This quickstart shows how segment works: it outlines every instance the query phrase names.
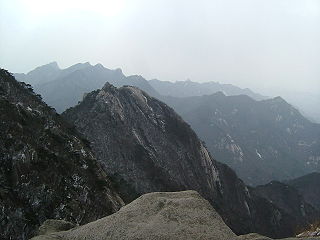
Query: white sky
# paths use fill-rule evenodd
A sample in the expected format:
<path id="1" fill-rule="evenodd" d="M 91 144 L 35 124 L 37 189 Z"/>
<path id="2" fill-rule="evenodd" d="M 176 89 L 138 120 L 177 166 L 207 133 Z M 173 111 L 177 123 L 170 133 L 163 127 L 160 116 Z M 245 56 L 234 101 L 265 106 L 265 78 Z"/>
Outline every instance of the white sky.
<path id="1" fill-rule="evenodd" d="M 85 1 L 81 0 L 0 0 L 0 66 L 12 72 L 27 72 L 40 65 L 55 61 L 63 68 L 79 62 L 89 61 L 93 64 L 100 63 L 109 68 L 122 68 L 125 74 L 139 74 L 148 79 L 155 78 L 172 81 L 190 79 L 194 81 L 216 81 L 235 84 L 241 87 L 248 87 L 259 92 L 268 94 L 264 89 L 274 89 L 292 91 L 308 91 L 320 94 L 320 0 L 210 0 L 206 1 L 196 0 L 106 0 L 102 1 L 96 0 Z"/>

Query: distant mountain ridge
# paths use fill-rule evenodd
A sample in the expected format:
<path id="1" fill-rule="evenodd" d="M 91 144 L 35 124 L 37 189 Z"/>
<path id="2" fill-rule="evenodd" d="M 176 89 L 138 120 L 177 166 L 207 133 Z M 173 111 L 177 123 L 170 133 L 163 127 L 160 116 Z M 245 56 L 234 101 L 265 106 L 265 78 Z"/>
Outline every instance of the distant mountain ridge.
<path id="1" fill-rule="evenodd" d="M 176 110 L 191 126 L 202 140 L 204 140 L 209 150 L 216 158 L 232 167 L 247 184 L 254 185 L 264 184 L 273 180 L 281 180 L 295 178 L 314 171 L 320 171 L 320 125 L 310 122 L 305 118 L 293 107 L 280 97 L 260 101 L 256 101 L 246 95 L 232 96 L 226 96 L 221 92 L 211 95 L 184 98 L 162 97 L 161 99 Z"/>
<path id="2" fill-rule="evenodd" d="M 243 89 L 230 84 L 222 84 L 215 82 L 199 83 L 188 80 L 184 81 L 170 82 L 153 79 L 148 81 L 139 75 L 125 76 L 120 69 L 111 70 L 99 64 L 93 66 L 89 62 L 83 63 L 79 63 L 65 69 L 60 69 L 56 61 L 39 67 L 26 74 L 16 73 L 15 76 L 18 80 L 31 84 L 36 92 L 42 95 L 45 101 L 59 112 L 62 112 L 68 108 L 77 104 L 82 98 L 84 94 L 100 88 L 107 82 L 108 82 L 118 87 L 126 85 L 136 86 L 154 97 L 158 98 L 162 95 L 165 96 L 182 97 L 197 96 L 211 94 L 221 91 L 228 95 L 236 95 L 245 94 L 257 100 L 267 99 L 267 97 L 261 95 L 253 92 L 249 88 Z"/>
<path id="3" fill-rule="evenodd" d="M 35 92 L 41 94 L 46 103 L 55 108 L 58 112 L 62 112 L 68 108 L 75 105 L 82 100 L 84 94 L 100 88 L 107 82 L 108 82 L 116 86 L 131 85 L 136 86 L 154 96 L 158 96 L 159 95 L 143 77 L 136 75 L 129 76 L 127 77 L 123 74 L 121 69 L 110 70 L 104 67 L 100 64 L 92 65 L 88 62 L 84 63 L 79 63 L 65 69 L 60 69 L 55 61 L 46 65 L 41 66 L 26 74 L 15 74 L 16 79 L 30 84 L 33 86 Z"/>
<path id="4" fill-rule="evenodd" d="M 4 71 L 0 75 L 0 100 L 2 141 L 0 141 L 1 154 L 0 177 L 0 217 L 6 221 L 1 221 L 4 239 L 14 236 L 19 239 L 23 239 L 31 235 L 38 224 L 49 218 L 64 218 L 81 224 L 116 211 L 123 203 L 116 190 L 127 203 L 146 192 L 157 191 L 195 189 L 212 204 L 221 215 L 226 223 L 237 233 L 257 232 L 276 237 L 292 236 L 298 228 L 304 228 L 319 218 L 319 212 L 313 204 L 304 200 L 304 194 L 293 187 L 280 183 L 275 186 L 270 184 L 256 188 L 247 187 L 228 166 L 215 161 L 190 127 L 169 107 L 136 87 L 128 86 L 116 88 L 107 82 L 102 89 L 88 93 L 78 105 L 67 110 L 62 116 L 75 124 L 78 129 L 90 139 L 92 146 L 92 152 L 87 141 L 68 124 L 51 108 L 41 101 L 41 97 L 33 93 L 29 85 L 16 82 L 8 72 Z M 271 100 L 273 110 L 286 106 L 286 102 L 279 98 Z M 313 178 L 306 177 L 298 187 L 304 188 Z M 252 107 L 251 103 L 252 99 L 246 96 L 239 96 L 245 99 L 245 106 Z M 218 97 L 225 101 L 223 93 L 216 93 Z M 94 157 L 94 152 L 98 156 L 99 164 Z M 317 178 L 310 182 L 317 183 Z M 169 204 L 172 211 L 175 207 Z M 313 189 L 319 186 L 311 185 Z"/>
<path id="5" fill-rule="evenodd" d="M 174 83 L 155 80 L 146 81 L 143 77 L 135 75 L 126 77 L 120 69 L 111 70 L 104 67 L 100 64 L 93 66 L 89 63 L 77 64 L 65 69 L 61 70 L 55 62 L 39 67 L 27 74 L 17 74 L 18 80 L 25 81 L 33 85 L 36 92 L 41 94 L 46 102 L 61 112 L 68 108 L 76 105 L 87 93 L 100 88 L 107 82 L 119 87 L 128 85 L 138 87 L 150 95 L 163 101 L 176 110 L 192 127 L 197 133 L 201 139 L 205 141 L 211 153 L 221 161 L 232 167 L 247 184 L 254 185 L 264 184 L 272 180 L 282 180 L 297 177 L 318 170 L 320 165 L 319 140 L 320 136 L 317 125 L 309 122 L 295 109 L 281 98 L 266 99 L 261 95 L 255 93 L 248 89 L 242 89 L 229 84 L 221 84 L 213 82 L 203 83 L 197 83 L 190 81 L 181 81 Z M 286 121 L 281 118 L 285 117 L 281 111 L 285 111 Z M 265 101 L 257 102 L 252 99 Z"/>
<path id="6" fill-rule="evenodd" d="M 149 81 L 152 87 L 158 91 L 162 96 L 181 97 L 187 97 L 207 95 L 213 94 L 218 92 L 222 92 L 226 95 L 246 95 L 256 100 L 261 100 L 269 98 L 256 93 L 255 93 L 248 88 L 243 89 L 238 87 L 231 84 L 221 84 L 218 82 L 206 82 L 202 83 L 190 81 L 191 80 L 171 82 L 167 81 L 162 81 L 155 79 Z"/>

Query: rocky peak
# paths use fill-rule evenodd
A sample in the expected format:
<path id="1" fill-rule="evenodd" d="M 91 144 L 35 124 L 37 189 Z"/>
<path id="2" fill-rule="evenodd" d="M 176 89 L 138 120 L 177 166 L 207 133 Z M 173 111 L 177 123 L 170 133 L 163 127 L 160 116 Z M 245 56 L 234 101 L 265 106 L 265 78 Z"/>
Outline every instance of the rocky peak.
<path id="1" fill-rule="evenodd" d="M 28 239 L 33 236 L 37 227 L 48 218 L 64 219 L 79 224 L 83 224 L 115 212 L 124 204 L 122 200 L 112 187 L 112 183 L 100 166 L 89 146 L 88 141 L 71 126 L 64 121 L 56 112 L 45 104 L 38 95 L 34 94 L 30 86 L 16 81 L 6 70 L 0 69 L 0 190 L 0 239 Z"/>
<path id="2" fill-rule="evenodd" d="M 191 189 L 197 191 L 214 206 L 231 229 L 238 234 L 240 233 L 257 232 L 271 236 L 279 237 L 292 235 L 296 224 L 295 220 L 291 221 L 291 216 L 264 198 L 258 196 L 248 188 L 244 184 L 230 168 L 214 160 L 188 124 L 183 121 L 170 107 L 135 87 L 127 86 L 116 88 L 107 83 L 102 89 L 92 92 L 86 96 L 81 103 L 63 113 L 63 117 L 75 125 L 77 129 L 87 137 L 92 143 L 92 147 L 98 159 L 103 165 L 105 170 L 117 184 L 117 189 L 124 200 L 130 202 L 142 194 L 155 191 L 173 191 Z"/>

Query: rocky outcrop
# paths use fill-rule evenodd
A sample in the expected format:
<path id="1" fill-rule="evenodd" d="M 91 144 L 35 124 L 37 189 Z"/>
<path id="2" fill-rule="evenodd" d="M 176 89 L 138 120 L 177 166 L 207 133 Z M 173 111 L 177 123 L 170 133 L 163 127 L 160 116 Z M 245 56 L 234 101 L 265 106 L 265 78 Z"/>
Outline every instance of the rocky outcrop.
<path id="1" fill-rule="evenodd" d="M 183 121 L 171 108 L 140 90 L 134 87 L 128 86 L 116 88 L 107 83 L 102 89 L 89 93 L 80 104 L 64 112 L 63 116 L 91 141 L 94 152 L 106 171 L 118 185 L 117 189 L 124 200 L 128 202 L 145 193 L 157 191 L 172 191 L 192 189 L 198 191 L 203 197 L 209 201 L 235 233 L 240 234 L 255 232 L 274 237 L 293 236 L 296 225 L 294 218 L 277 207 L 266 199 L 256 195 L 245 185 L 229 167 L 216 161 L 211 157 L 203 143 L 199 140 L 188 124 Z"/>
<path id="2" fill-rule="evenodd" d="M 145 240 L 194 240 L 199 239 L 226 240 L 230 240 L 237 237 L 225 224 L 214 208 L 195 191 L 186 191 L 184 192 L 162 192 L 145 194 L 126 206 L 120 209 L 117 213 L 77 228 L 67 231 L 53 234 L 48 236 L 54 239 L 77 240 L 83 240 L 87 239 L 96 240 L 108 239 L 117 240 Z M 42 235 L 32 239 L 37 240 L 45 239 Z"/>
<path id="3" fill-rule="evenodd" d="M 7 70 L 0 69 L 0 76 L 0 216 L 0 239 L 27 239 L 34 235 L 36 228 L 48 218 L 64 219 L 75 223 L 82 224 L 92 221 L 115 212 L 123 205 L 123 201 L 113 189 L 109 180 L 94 156 L 86 140 L 74 129 L 68 124 L 52 109 L 42 102 L 40 96 L 34 94 L 30 86 L 17 82 Z"/>

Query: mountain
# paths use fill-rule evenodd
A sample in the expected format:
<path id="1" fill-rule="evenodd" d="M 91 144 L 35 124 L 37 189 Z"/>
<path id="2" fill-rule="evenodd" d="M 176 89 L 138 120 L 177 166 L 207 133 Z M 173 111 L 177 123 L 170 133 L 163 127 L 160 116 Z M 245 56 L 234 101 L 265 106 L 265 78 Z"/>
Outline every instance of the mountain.
<path id="1" fill-rule="evenodd" d="M 227 95 L 245 95 L 249 96 L 254 99 L 258 100 L 262 100 L 268 98 L 254 92 L 247 88 L 243 89 L 233 85 L 229 84 L 221 84 L 217 82 L 204 82 L 206 83 L 193 82 L 189 80 L 172 82 L 166 81 L 162 81 L 155 79 L 149 81 L 152 87 L 158 91 L 162 96 L 181 97 L 187 97 L 207 95 L 213 94 L 217 92 L 222 92 Z"/>
<path id="2" fill-rule="evenodd" d="M 314 207 L 305 200 L 304 196 L 300 194 L 296 188 L 286 184 L 277 181 L 273 181 L 265 185 L 260 185 L 253 189 L 254 193 L 268 200 L 288 214 L 296 218 L 295 222 L 299 222 L 301 219 L 301 225 L 296 227 L 296 234 L 300 233 L 299 230 L 303 229 L 308 224 L 305 221 L 306 218 L 309 223 L 314 223 L 320 218 L 320 214 L 319 210 Z M 319 191 L 318 193 L 318 199 L 320 196 Z"/>
<path id="3" fill-rule="evenodd" d="M 316 172 L 309 174 L 296 179 L 288 180 L 286 183 L 291 186 L 297 189 L 302 196 L 304 197 L 305 201 L 312 205 L 313 207 L 319 209 L 320 211 L 320 189 L 319 185 L 320 181 L 320 173 Z"/>
<path id="4" fill-rule="evenodd" d="M 231 229 L 237 234 L 242 233 L 257 232 L 270 236 L 281 237 L 293 235 L 295 229 L 301 222 L 266 199 L 259 196 L 249 189 L 245 185 L 229 167 L 214 160 L 188 124 L 183 121 L 170 107 L 137 88 L 128 86 L 117 88 L 107 83 L 102 89 L 91 92 L 76 106 L 64 112 L 63 117 L 75 125 L 78 130 L 92 142 L 92 148 L 107 174 L 111 176 L 114 182 L 120 183 L 118 189 L 120 195 L 127 203 L 145 193 L 156 191 L 196 190 L 211 203 Z M 308 222 L 307 217 L 302 220 Z"/>
<path id="5" fill-rule="evenodd" d="M 38 67 L 31 71 L 27 74 L 20 73 L 14 74 L 15 78 L 19 80 L 20 81 L 26 82 L 34 86 L 35 85 L 47 82 L 49 82 L 59 76 L 61 70 L 56 62 L 51 62 L 51 63 L 41 66 Z"/>
<path id="6" fill-rule="evenodd" d="M 72 127 L 68 124 L 51 108 L 46 105 L 32 90 L 27 84 L 17 82 L 11 74 L 5 70 L 0 69 L 0 189 L 0 239 L 28 239 L 33 236 L 39 225 L 48 218 L 62 218 L 80 224 L 84 224 L 115 212 L 122 206 L 123 202 L 117 193 L 113 190 L 112 183 L 106 175 L 94 156 L 86 140 Z"/>
<path id="7" fill-rule="evenodd" d="M 309 173 L 315 171 L 320 171 L 320 125 L 311 122 L 305 118 L 293 107 L 280 97 L 260 101 L 256 101 L 246 95 L 232 96 L 226 96 L 221 92 L 211 95 L 184 98 L 162 97 L 161 99 L 176 110 L 181 115 L 185 121 L 189 123 L 201 139 L 205 141 L 209 151 L 218 159 L 232 167 L 245 182 L 250 185 L 258 185 L 267 183 L 273 180 L 281 180 L 295 178 Z"/>
<path id="8" fill-rule="evenodd" d="M 76 105 L 83 97 L 87 93 L 100 88 L 107 82 L 109 82 L 116 86 L 130 85 L 139 87 L 153 96 L 157 96 L 159 95 L 150 85 L 145 79 L 140 76 L 136 75 L 126 77 L 122 72 L 121 69 L 111 70 L 106 68 L 99 64 L 93 66 L 89 63 L 79 63 L 65 69 L 60 69 L 55 62 L 37 68 L 27 74 L 15 74 L 17 80 L 25 82 L 32 85 L 36 93 L 41 94 L 41 95 L 47 104 L 55 108 L 59 113 L 70 107 Z"/>

